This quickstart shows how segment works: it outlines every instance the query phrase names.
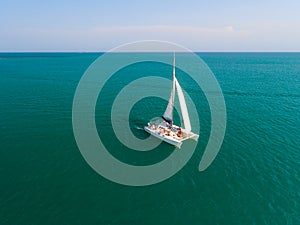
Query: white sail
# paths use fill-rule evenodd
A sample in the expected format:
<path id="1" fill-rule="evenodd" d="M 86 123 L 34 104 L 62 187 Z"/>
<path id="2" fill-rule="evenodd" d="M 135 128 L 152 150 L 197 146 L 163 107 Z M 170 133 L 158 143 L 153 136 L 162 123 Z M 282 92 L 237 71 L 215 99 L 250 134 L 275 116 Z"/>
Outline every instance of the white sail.
<path id="1" fill-rule="evenodd" d="M 163 117 L 167 122 L 172 123 L 173 121 L 173 112 L 175 97 L 175 55 L 174 53 L 173 65 L 173 69 L 172 84 L 172 88 L 169 101 L 166 109 L 163 115 Z"/>
<path id="2" fill-rule="evenodd" d="M 192 139 L 197 141 L 200 136 L 191 132 L 191 125 L 188 113 L 188 111 L 183 92 L 181 87 L 175 75 L 175 55 L 174 53 L 173 69 L 172 84 L 172 88 L 168 104 L 166 109 L 162 117 L 163 117 L 164 121 L 159 118 L 152 119 L 148 124 L 148 125 L 144 127 L 144 130 L 155 137 L 165 142 L 180 148 L 183 142 L 188 139 Z M 179 126 L 173 124 L 173 115 L 175 95 L 176 89 L 179 100 L 181 116 L 183 124 L 182 125 L 183 129 Z M 166 121 L 169 123 L 167 125 Z"/>
<path id="3" fill-rule="evenodd" d="M 173 92 L 171 92 L 170 98 L 166 109 L 163 115 L 163 117 L 167 122 L 172 123 L 173 119 L 173 115 L 174 101 L 174 97 L 175 97 Z M 173 91 L 173 88 L 172 89 Z"/>
<path id="4" fill-rule="evenodd" d="M 180 105 L 181 113 L 182 115 L 183 125 L 187 132 L 190 132 L 191 130 L 191 126 L 189 117 L 187 107 L 184 96 L 181 86 L 180 87 L 179 83 L 175 77 L 175 82 L 178 96 Z"/>

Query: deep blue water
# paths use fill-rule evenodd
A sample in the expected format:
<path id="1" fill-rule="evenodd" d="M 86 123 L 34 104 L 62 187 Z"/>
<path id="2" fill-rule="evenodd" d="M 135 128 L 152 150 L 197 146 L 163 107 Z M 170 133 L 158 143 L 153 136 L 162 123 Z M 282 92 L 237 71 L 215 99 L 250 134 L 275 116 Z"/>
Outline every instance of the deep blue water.
<path id="1" fill-rule="evenodd" d="M 185 167 L 168 180 L 151 186 L 141 187 L 133 187 L 116 184 L 102 177 L 92 170 L 81 155 L 74 138 L 72 126 L 72 104 L 76 88 L 81 77 L 90 64 L 101 54 L 91 53 L 0 53 L 0 144 L 0 224 L 175 224 L 300 224 L 300 140 L 299 136 L 300 120 L 300 53 L 198 53 L 214 73 L 223 91 L 227 110 L 227 126 L 225 138 L 219 154 L 211 166 L 201 174 L 197 169 L 208 139 L 210 130 L 210 114 L 203 93 L 194 91 L 193 86 L 179 74 L 178 79 L 182 81 L 182 85 L 193 97 L 201 118 L 201 135 L 196 151 Z M 121 143 L 117 142 L 112 130 L 108 129 L 107 133 L 100 133 L 114 156 L 125 162 L 136 165 L 153 163 L 167 157 L 173 150 L 165 143 L 153 152 L 138 153 L 126 148 L 120 150 Z M 147 136 L 141 128 L 148 121 L 149 117 L 164 110 L 166 102 L 158 99 L 146 99 L 135 105 L 130 116 L 130 125 L 134 134 L 142 139 Z M 96 123 L 100 127 L 110 116 L 110 109 L 113 99 L 126 81 L 115 77 L 111 85 L 106 87 L 97 105 Z M 134 68 L 164 74 L 170 69 L 162 65 L 141 64 Z M 154 100 L 159 103 L 152 112 L 147 106 Z M 131 67 L 119 72 L 127 74 Z"/>

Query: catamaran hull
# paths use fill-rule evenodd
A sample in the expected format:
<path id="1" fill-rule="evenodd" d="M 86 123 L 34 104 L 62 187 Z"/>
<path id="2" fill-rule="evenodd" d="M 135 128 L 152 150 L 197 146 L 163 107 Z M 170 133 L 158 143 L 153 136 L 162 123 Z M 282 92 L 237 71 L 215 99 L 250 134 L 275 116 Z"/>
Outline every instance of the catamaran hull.
<path id="1" fill-rule="evenodd" d="M 157 138 L 163 141 L 175 146 L 179 148 L 181 148 L 182 142 L 188 139 L 192 139 L 193 140 L 198 141 L 199 135 L 192 133 L 193 132 L 187 133 L 187 137 L 180 140 L 177 140 L 171 137 L 161 133 L 158 133 L 157 130 L 152 130 L 147 126 L 145 126 L 144 129 L 147 132 Z"/>
<path id="2" fill-rule="evenodd" d="M 159 134 L 156 132 L 150 129 L 146 126 L 145 128 L 144 126 L 144 130 L 155 137 L 163 141 L 175 146 L 179 148 L 181 148 L 182 142 L 183 141 L 176 141 L 178 140 L 167 138 L 169 137 L 163 134 Z"/>

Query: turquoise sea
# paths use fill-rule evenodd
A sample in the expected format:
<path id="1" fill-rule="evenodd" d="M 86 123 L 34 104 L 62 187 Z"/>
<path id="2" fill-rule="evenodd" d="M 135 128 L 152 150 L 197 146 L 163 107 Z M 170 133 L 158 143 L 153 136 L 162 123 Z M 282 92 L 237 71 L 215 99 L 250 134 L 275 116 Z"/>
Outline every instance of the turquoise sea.
<path id="1" fill-rule="evenodd" d="M 84 160 L 77 146 L 72 129 L 72 105 L 75 91 L 80 79 L 87 68 L 102 53 L 0 53 L 0 225 L 32 224 L 121 224 L 203 224 L 207 225 L 262 224 L 296 225 L 300 223 L 300 53 L 196 53 L 205 61 L 217 78 L 224 95 L 227 111 L 227 130 L 221 150 L 212 165 L 203 172 L 198 172 L 198 165 L 208 140 L 210 129 L 210 116 L 208 106 L 203 93 L 198 91 L 184 74 L 177 74 L 183 88 L 191 95 L 199 112 L 201 127 L 201 135 L 195 152 L 190 161 L 179 172 L 169 179 L 154 185 L 143 187 L 124 186 L 110 181 L 97 174 Z M 113 155 L 124 162 L 136 165 L 144 165 L 157 162 L 167 157 L 174 150 L 164 143 L 156 150 L 148 152 L 137 152 L 122 147 L 108 125 L 107 132 L 98 132 Z M 130 115 L 130 126 L 134 134 L 140 138 L 148 137 L 142 128 L 149 119 L 163 111 L 167 103 L 160 99 L 148 99 L 137 103 L 133 108 Z M 96 111 L 97 126 L 107 125 L 103 122 L 109 120 L 111 103 L 127 80 L 122 80 L 122 76 L 115 76 L 99 96 Z M 162 65 L 140 64 L 134 69 L 168 75 L 171 68 Z M 118 72 L 122 74 L 132 72 L 130 67 Z M 154 109 L 149 107 L 154 100 L 159 103 Z"/>

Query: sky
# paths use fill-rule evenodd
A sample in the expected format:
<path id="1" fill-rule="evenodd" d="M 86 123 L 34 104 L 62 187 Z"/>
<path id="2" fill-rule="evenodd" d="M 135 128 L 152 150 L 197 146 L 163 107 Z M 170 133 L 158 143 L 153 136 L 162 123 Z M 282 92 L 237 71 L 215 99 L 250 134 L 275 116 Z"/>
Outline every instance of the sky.
<path id="1" fill-rule="evenodd" d="M 49 1 L 39 0 L 0 0 L 0 52 L 81 52 L 90 51 L 94 52 L 107 51 L 119 45 L 134 41 L 147 40 L 161 40 L 177 43 L 194 51 L 203 51 L 208 52 L 223 51 L 240 52 L 265 51 L 269 52 L 275 51 L 300 52 L 300 0 L 251 0 L 247 1 L 235 0 L 187 0 L 183 1 L 169 0 L 123 0 L 100 0 L 94 1 L 88 0 L 84 1 L 54 0 Z"/>

